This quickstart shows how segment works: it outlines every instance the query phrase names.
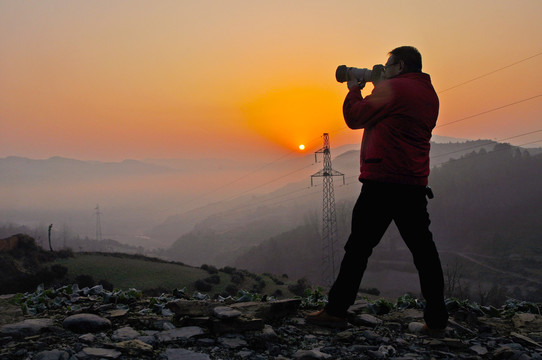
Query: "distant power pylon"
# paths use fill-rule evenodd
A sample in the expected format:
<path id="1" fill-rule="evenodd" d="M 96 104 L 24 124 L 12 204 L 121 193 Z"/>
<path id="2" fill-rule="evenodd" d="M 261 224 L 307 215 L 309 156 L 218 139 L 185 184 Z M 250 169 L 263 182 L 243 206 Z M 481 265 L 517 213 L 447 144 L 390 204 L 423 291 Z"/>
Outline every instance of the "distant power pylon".
<path id="1" fill-rule="evenodd" d="M 329 140 L 328 132 L 323 134 L 324 144 L 323 148 L 315 152 L 315 161 L 318 153 L 323 153 L 323 169 L 311 176 L 311 186 L 313 186 L 313 177 L 323 177 L 323 211 L 322 236 L 322 273 L 324 281 L 329 285 L 334 281 L 339 265 L 339 261 L 337 257 L 337 224 L 335 204 L 333 180 L 333 176 L 342 176 L 344 185 L 345 181 L 344 174 L 332 169 Z"/>
<path id="2" fill-rule="evenodd" d="M 101 224 L 100 217 L 101 213 L 99 209 L 99 205 L 98 203 L 95 209 L 96 211 L 96 241 L 101 241 L 102 239 Z"/>

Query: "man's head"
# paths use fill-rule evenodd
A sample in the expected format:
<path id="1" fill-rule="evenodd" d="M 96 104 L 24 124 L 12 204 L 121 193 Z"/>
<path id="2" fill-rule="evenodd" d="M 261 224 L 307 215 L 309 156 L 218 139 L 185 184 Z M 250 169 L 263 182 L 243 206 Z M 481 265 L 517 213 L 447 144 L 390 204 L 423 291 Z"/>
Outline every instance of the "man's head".
<path id="1" fill-rule="evenodd" d="M 419 52 L 415 47 L 409 46 L 402 46 L 390 51 L 388 60 L 385 66 L 384 76 L 389 79 L 401 74 L 412 72 L 421 72 L 422 66 L 421 54 Z"/>

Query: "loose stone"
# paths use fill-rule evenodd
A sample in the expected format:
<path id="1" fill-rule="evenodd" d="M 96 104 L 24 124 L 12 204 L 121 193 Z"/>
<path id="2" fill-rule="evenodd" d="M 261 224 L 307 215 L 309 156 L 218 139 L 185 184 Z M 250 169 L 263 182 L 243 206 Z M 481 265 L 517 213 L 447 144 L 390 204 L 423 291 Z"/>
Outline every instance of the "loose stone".
<path id="1" fill-rule="evenodd" d="M 28 319 L 21 322 L 15 323 L 2 326 L 0 331 L 2 334 L 19 338 L 24 337 L 33 336 L 38 334 L 53 326 L 53 321 L 50 319 Z"/>
<path id="2" fill-rule="evenodd" d="M 153 350 L 152 346 L 140 340 L 136 339 L 132 340 L 130 340 L 119 342 L 115 344 L 114 345 L 115 348 L 127 350 L 130 353 L 132 353 L 149 352 Z"/>
<path id="3" fill-rule="evenodd" d="M 361 314 L 356 317 L 354 321 L 358 325 L 374 327 L 378 325 L 382 324 L 382 320 L 381 320 L 374 316 L 369 314 Z"/>
<path id="4" fill-rule="evenodd" d="M 182 339 L 188 339 L 194 336 L 204 334 L 203 328 L 192 326 L 188 327 L 178 328 L 170 330 L 163 331 L 156 334 L 155 333 L 155 337 L 158 342 L 170 342 Z"/>
<path id="5" fill-rule="evenodd" d="M 134 339 L 138 338 L 141 335 L 137 331 L 130 327 L 122 327 L 114 332 L 111 338 L 112 340 L 117 341 L 122 341 Z"/>
<path id="6" fill-rule="evenodd" d="M 178 348 L 171 348 L 166 350 L 162 353 L 161 358 L 165 360 L 208 360 L 212 359 L 206 354 L 194 352 L 186 349 Z"/>
<path id="7" fill-rule="evenodd" d="M 67 360 L 71 357 L 70 356 L 66 351 L 58 350 L 52 350 L 48 351 L 43 351 L 38 353 L 33 359 L 34 360 Z"/>
<path id="8" fill-rule="evenodd" d="M 469 349 L 478 355 L 486 355 L 488 352 L 487 348 L 484 347 L 480 345 L 473 345 L 475 346 L 471 346 Z"/>
<path id="9" fill-rule="evenodd" d="M 294 353 L 293 356 L 294 359 L 303 359 L 301 360 L 308 359 L 327 359 L 331 357 L 331 355 L 324 353 L 319 350 L 315 349 L 311 349 L 313 350 L 299 350 Z"/>
<path id="10" fill-rule="evenodd" d="M 63 321 L 63 326 L 67 329 L 74 332 L 80 333 L 97 332 L 111 328 L 111 321 L 107 319 L 94 314 L 88 314 L 84 313 L 70 316 Z"/>
<path id="11" fill-rule="evenodd" d="M 215 307 L 213 311 L 215 316 L 221 319 L 239 318 L 242 314 L 239 310 L 235 310 L 230 307 L 221 306 L 219 307 Z"/>
<path id="12" fill-rule="evenodd" d="M 94 357 L 108 359 L 115 359 L 121 356 L 120 352 L 112 349 L 96 348 L 86 347 L 88 348 L 85 348 L 79 353 L 77 355 L 78 358 L 92 358 Z"/>
<path id="13" fill-rule="evenodd" d="M 238 337 L 228 338 L 224 337 L 219 339 L 219 341 L 222 345 L 227 347 L 231 349 L 234 349 L 248 345 L 247 341 L 241 338 L 242 337 Z"/>

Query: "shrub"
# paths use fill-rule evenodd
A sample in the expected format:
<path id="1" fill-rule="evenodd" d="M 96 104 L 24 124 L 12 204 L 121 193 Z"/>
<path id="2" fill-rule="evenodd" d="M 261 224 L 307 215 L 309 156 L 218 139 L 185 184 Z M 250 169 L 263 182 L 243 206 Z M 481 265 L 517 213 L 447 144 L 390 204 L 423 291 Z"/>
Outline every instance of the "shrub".
<path id="1" fill-rule="evenodd" d="M 95 285 L 95 281 L 92 276 L 88 275 L 80 275 L 75 278 L 75 282 L 77 283 L 80 288 L 89 287 L 89 288 L 94 286 Z"/>
<path id="2" fill-rule="evenodd" d="M 236 268 L 234 267 L 227 266 L 221 269 L 222 272 L 223 270 L 223 272 L 231 275 L 232 274 L 236 271 Z"/>
<path id="3" fill-rule="evenodd" d="M 205 292 L 213 290 L 212 289 L 212 285 L 200 279 L 201 280 L 197 280 L 194 284 L 194 287 L 196 290 Z"/>
<path id="4" fill-rule="evenodd" d="M 61 279 L 68 273 L 68 268 L 64 266 L 57 264 L 55 264 L 50 267 L 51 271 L 54 278 Z"/>
<path id="5" fill-rule="evenodd" d="M 108 281 L 103 279 L 97 282 L 102 285 L 105 290 L 109 291 L 113 291 L 114 289 L 114 285 Z"/>
<path id="6" fill-rule="evenodd" d="M 18 248 L 28 251 L 38 251 L 39 249 L 38 245 L 36 243 L 35 239 L 27 235 L 23 234 L 19 234 L 15 235 L 18 239 L 17 249 Z"/>
<path id="7" fill-rule="evenodd" d="M 298 280 L 297 281 L 297 282 L 288 286 L 288 290 L 289 290 L 294 294 L 298 296 L 304 296 L 306 290 L 310 288 L 310 284 L 307 279 L 303 278 Z"/>
<path id="8" fill-rule="evenodd" d="M 212 284 L 219 284 L 220 282 L 220 276 L 217 274 L 215 274 L 203 280 L 206 282 Z"/>
<path id="9" fill-rule="evenodd" d="M 277 285 L 284 285 L 284 282 L 283 281 L 279 279 L 275 276 L 271 274 L 265 274 Z"/>
<path id="10" fill-rule="evenodd" d="M 233 296 L 235 296 L 238 292 L 238 287 L 232 284 L 228 284 L 225 289 L 225 291 L 228 295 Z"/>
<path id="11" fill-rule="evenodd" d="M 211 265 L 203 264 L 200 268 L 206 271 L 210 274 L 217 274 L 218 272 L 217 268 Z"/>
<path id="12" fill-rule="evenodd" d="M 244 281 L 244 277 L 243 275 L 239 273 L 236 273 L 231 276 L 231 282 L 235 284 L 240 284 Z"/>

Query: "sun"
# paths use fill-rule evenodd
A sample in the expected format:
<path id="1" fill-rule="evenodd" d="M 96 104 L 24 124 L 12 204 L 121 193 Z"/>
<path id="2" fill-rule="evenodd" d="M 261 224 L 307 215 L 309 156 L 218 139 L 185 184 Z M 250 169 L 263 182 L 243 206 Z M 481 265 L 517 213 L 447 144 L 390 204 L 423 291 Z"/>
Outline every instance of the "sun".
<path id="1" fill-rule="evenodd" d="M 301 144 L 299 146 L 299 150 L 304 150 L 305 149 L 305 145 Z"/>

